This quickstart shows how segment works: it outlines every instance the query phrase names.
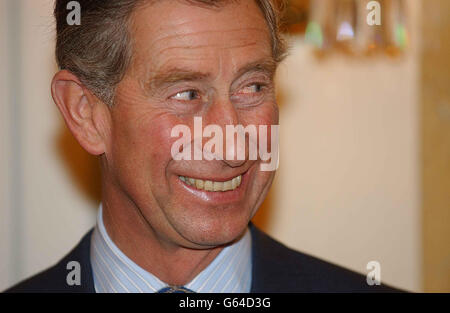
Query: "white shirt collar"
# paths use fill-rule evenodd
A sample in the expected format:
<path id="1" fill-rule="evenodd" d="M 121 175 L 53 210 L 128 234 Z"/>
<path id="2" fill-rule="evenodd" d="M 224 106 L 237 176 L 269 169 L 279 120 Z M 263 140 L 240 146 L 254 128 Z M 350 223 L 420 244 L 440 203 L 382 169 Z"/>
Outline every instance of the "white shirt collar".
<path id="1" fill-rule="evenodd" d="M 160 290 L 168 285 L 149 272 L 143 269 L 125 255 L 114 243 L 108 235 L 103 223 L 102 212 L 102 207 L 100 204 L 97 220 L 97 224 L 94 230 L 91 241 L 91 263 L 93 274 L 95 290 L 99 292 L 138 292 L 151 293 Z M 213 261 L 189 283 L 185 287 L 198 293 L 218 293 L 225 292 L 246 293 L 250 292 L 252 275 L 251 236 L 248 227 L 243 237 L 235 243 L 223 249 Z"/>

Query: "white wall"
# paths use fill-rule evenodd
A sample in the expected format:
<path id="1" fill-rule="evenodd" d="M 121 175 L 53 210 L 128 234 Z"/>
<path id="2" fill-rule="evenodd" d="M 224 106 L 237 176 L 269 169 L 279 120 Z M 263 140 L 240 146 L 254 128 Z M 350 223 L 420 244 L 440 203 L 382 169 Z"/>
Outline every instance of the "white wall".
<path id="1" fill-rule="evenodd" d="M 281 154 L 280 167 L 271 195 L 273 205 L 266 228 L 274 236 L 291 246 L 362 272 L 369 260 L 381 262 L 383 281 L 412 290 L 420 290 L 421 268 L 420 232 L 419 147 L 417 90 L 418 60 L 416 48 L 404 58 L 390 60 L 385 58 L 357 59 L 335 56 L 320 62 L 311 53 L 308 47 L 297 41 L 290 57 L 282 67 L 279 74 L 283 97 L 281 112 Z M 79 148 L 61 153 L 61 136 L 67 136 L 61 119 L 50 97 L 49 84 L 55 69 L 53 58 L 52 0 L 0 0 L 0 68 L 19 62 L 21 69 L 14 81 L 9 80 L 16 68 L 9 66 L 7 71 L 0 71 L 0 159 L 0 290 L 54 263 L 67 252 L 93 224 L 96 204 L 81 191 L 63 156 L 72 154 L 73 160 L 88 169 L 90 160 Z M 5 8 L 15 1 L 20 19 L 12 21 L 13 14 Z M 13 41 L 8 33 L 19 39 L 18 52 L 8 48 Z M 417 16 L 418 1 L 412 1 L 414 11 Z M 16 133 L 11 123 L 20 127 Z M 18 104 L 11 99 L 18 95 Z M 19 110 L 14 112 L 14 105 L 19 105 Z M 12 29 L 16 23 L 20 28 Z"/>
<path id="2" fill-rule="evenodd" d="M 9 181 L 10 173 L 9 169 L 10 159 L 10 149 L 9 144 L 10 140 L 10 125 L 9 121 L 10 113 L 8 86 L 8 64 L 7 59 L 8 51 L 6 43 L 8 39 L 7 17 L 6 2 L 2 0 L 0 2 L 0 68 L 4 70 L 0 70 L 0 291 L 11 279 L 10 271 L 12 264 L 12 257 L 10 257 L 11 246 L 10 229 L 11 217 L 10 186 Z"/>
<path id="3" fill-rule="evenodd" d="M 14 106 L 19 106 L 19 112 L 15 119 L 8 122 L 20 125 L 20 132 L 14 134 L 2 131 L 2 156 L 6 153 L 6 157 L 9 162 L 7 166 L 2 162 L 2 171 L 14 171 L 10 176 L 2 174 L 1 223 L 8 225 L 2 229 L 6 234 L 1 241 L 0 252 L 1 267 L 0 284 L 1 289 L 53 264 L 73 247 L 81 237 L 94 223 L 96 204 L 89 201 L 75 185 L 72 176 L 61 154 L 59 143 L 64 124 L 50 96 L 50 82 L 56 68 L 53 55 L 54 45 L 53 21 L 51 15 L 53 0 L 1 0 L 2 11 L 5 16 L 1 23 L 7 23 L 6 31 L 19 40 L 18 49 L 1 58 L 2 63 L 15 64 L 15 59 L 19 58 L 20 70 L 12 88 L 10 80 L 17 68 L 9 68 L 2 78 L 2 88 L 7 87 L 6 93 L 8 100 L 1 103 L 2 111 L 11 112 Z M 14 40 L 10 37 L 5 41 L 2 34 L 2 49 Z M 18 147 L 19 155 L 12 155 L 12 146 Z M 3 8 L 12 6 L 18 10 L 13 13 Z M 11 97 L 15 97 L 19 100 L 15 104 Z M 14 176 L 18 184 L 13 186 Z M 6 119 L 6 114 L 1 117 Z"/>

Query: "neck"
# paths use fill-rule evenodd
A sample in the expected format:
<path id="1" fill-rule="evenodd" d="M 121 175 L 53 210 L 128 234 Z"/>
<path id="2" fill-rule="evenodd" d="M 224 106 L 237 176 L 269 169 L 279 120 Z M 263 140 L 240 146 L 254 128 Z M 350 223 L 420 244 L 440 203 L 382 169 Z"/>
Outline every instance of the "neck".
<path id="1" fill-rule="evenodd" d="M 170 285 L 185 285 L 188 283 L 212 262 L 225 246 L 214 247 L 206 249 L 197 249 L 187 248 L 165 239 L 158 235 L 141 214 L 139 208 L 121 192 L 110 186 L 104 184 L 102 194 L 103 222 L 108 235 L 115 244 L 123 253 L 140 267 L 156 276 L 162 281 Z"/>

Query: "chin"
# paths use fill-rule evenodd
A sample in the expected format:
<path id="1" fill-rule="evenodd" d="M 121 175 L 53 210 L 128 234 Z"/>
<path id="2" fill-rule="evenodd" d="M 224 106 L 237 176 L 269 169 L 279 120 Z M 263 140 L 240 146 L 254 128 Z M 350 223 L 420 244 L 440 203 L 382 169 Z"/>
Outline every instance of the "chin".
<path id="1" fill-rule="evenodd" d="M 239 239 L 244 233 L 250 220 L 250 217 L 246 218 L 226 218 L 210 220 L 204 219 L 197 221 L 192 221 L 187 225 L 182 226 L 178 231 L 186 240 L 201 248 L 203 247 L 210 248 L 229 244 Z"/>

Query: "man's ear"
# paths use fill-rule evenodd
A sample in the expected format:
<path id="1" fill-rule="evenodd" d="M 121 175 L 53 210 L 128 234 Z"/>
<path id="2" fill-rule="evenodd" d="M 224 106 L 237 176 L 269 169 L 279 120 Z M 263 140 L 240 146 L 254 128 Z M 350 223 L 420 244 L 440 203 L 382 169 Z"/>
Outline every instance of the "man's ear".
<path id="1" fill-rule="evenodd" d="M 79 143 L 85 150 L 94 155 L 99 155 L 104 153 L 106 148 L 107 136 L 111 133 L 109 132 L 110 124 L 110 112 L 106 104 L 100 100 L 85 86 L 81 82 L 75 75 L 66 70 L 62 70 L 56 73 L 52 81 L 51 90 L 53 99 L 61 113 L 67 125 Z"/>

